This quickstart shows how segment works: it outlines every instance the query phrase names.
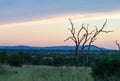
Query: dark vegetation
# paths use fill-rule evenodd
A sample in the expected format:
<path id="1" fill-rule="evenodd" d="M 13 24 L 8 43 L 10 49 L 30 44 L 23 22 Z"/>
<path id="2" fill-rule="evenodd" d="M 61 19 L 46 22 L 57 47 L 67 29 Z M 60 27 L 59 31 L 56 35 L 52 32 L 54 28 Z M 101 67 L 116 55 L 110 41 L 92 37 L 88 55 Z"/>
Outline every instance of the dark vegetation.
<path id="1" fill-rule="evenodd" d="M 8 65 L 13 66 L 22 67 L 22 65 L 39 65 L 54 66 L 60 68 L 58 67 L 66 66 L 68 67 L 75 66 L 74 50 L 21 50 L 1 49 L 0 52 L 0 75 L 1 73 L 3 74 L 5 70 L 5 68 L 1 66 L 4 64 L 10 64 Z M 119 81 L 120 79 L 120 52 L 116 50 L 113 50 L 95 51 L 96 50 L 92 51 L 91 52 L 89 59 L 89 66 L 92 67 L 92 76 L 93 76 L 95 81 L 98 81 L 98 79 L 102 81 L 109 81 L 109 78 L 113 77 L 118 78 L 114 81 Z M 81 66 L 79 67 L 84 66 L 84 59 L 85 58 L 81 57 L 79 59 L 79 64 L 77 65 Z M 85 57 L 87 52 L 85 51 L 84 50 Z"/>
<path id="2" fill-rule="evenodd" d="M 75 65 L 74 60 L 75 62 L 74 58 L 75 60 L 74 55 L 74 50 L 31 50 L 33 49 L 29 50 L 17 50 L 13 49 L 15 50 L 11 49 L 1 49 L 0 52 L 0 63 L 3 64 L 8 64 L 12 66 L 16 66 L 21 67 L 23 65 L 46 65 L 57 66 L 68 65 L 73 66 Z M 95 51 L 95 50 L 90 52 L 93 54 L 91 54 L 89 58 L 90 58 L 89 63 L 89 67 L 91 63 L 95 61 L 93 60 L 97 59 L 95 58 L 100 56 L 102 55 L 105 56 L 103 55 L 108 55 L 108 56 L 112 54 L 118 53 L 118 51 L 111 50 L 99 51 Z M 79 60 L 79 66 L 84 66 L 83 57 L 80 57 Z M 84 51 L 86 57 L 86 53 L 88 52 Z"/>
<path id="3" fill-rule="evenodd" d="M 110 81 L 110 79 L 115 79 L 112 81 L 119 81 L 120 79 L 120 53 L 117 54 L 107 55 L 102 56 L 104 55 L 102 55 L 96 58 L 92 64 L 92 71 L 93 73 L 92 74 L 95 80 L 95 81 L 99 80 L 106 81 Z"/>

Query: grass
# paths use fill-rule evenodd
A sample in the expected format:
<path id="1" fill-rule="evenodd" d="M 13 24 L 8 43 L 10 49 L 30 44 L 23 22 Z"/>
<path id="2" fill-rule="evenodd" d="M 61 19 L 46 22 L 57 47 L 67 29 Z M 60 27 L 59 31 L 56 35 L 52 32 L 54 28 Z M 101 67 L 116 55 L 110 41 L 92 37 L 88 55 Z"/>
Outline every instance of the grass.
<path id="1" fill-rule="evenodd" d="M 93 79 L 90 74 L 91 72 L 91 68 L 89 68 L 86 70 L 85 68 L 81 67 L 76 68 L 74 67 L 71 68 L 63 67 L 58 68 L 50 66 L 31 66 L 25 65 L 22 67 L 21 68 L 17 67 L 11 67 L 7 65 L 4 66 L 7 71 L 6 70 L 5 74 L 0 74 L 0 81 L 93 81 Z"/>

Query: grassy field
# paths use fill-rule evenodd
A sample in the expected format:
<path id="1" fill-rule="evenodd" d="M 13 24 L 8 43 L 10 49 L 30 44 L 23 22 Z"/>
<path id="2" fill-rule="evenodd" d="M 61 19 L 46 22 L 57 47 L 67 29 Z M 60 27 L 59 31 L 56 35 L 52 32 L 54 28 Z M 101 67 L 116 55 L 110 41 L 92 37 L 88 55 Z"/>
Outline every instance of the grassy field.
<path id="1" fill-rule="evenodd" d="M 73 67 L 71 68 L 67 68 L 65 67 L 59 68 L 48 66 L 24 66 L 20 68 L 18 67 L 11 67 L 7 65 L 3 66 L 6 68 L 6 72 L 4 74 L 0 74 L 0 81 L 93 81 L 93 80 L 90 74 L 91 73 L 91 69 L 89 67 L 86 71 L 86 69 L 81 67 L 77 68 Z"/>

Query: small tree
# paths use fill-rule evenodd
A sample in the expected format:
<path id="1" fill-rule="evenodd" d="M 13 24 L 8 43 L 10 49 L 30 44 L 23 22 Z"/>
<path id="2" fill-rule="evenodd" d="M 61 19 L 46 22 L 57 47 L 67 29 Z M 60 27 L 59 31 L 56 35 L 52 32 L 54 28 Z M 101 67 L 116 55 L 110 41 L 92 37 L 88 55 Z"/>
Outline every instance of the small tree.
<path id="1" fill-rule="evenodd" d="M 22 65 L 22 58 L 20 54 L 18 53 L 16 54 L 10 55 L 9 60 L 9 65 L 14 66 L 21 67 Z"/>
<path id="2" fill-rule="evenodd" d="M 0 63 L 2 63 L 2 64 L 7 62 L 7 58 L 6 60 L 7 56 L 7 55 L 5 51 L 0 51 Z"/>
<path id="3" fill-rule="evenodd" d="M 65 64 L 65 60 L 66 58 L 64 56 L 60 55 L 55 55 L 57 56 L 53 56 L 53 65 L 59 67 L 59 66 L 63 66 Z"/>
<path id="4" fill-rule="evenodd" d="M 32 64 L 35 65 L 40 65 L 41 60 L 40 56 L 34 56 L 32 59 Z"/>
<path id="5" fill-rule="evenodd" d="M 26 52 L 21 52 L 22 58 L 22 60 L 23 64 L 27 64 L 28 65 L 32 63 L 32 55 L 31 55 Z"/>

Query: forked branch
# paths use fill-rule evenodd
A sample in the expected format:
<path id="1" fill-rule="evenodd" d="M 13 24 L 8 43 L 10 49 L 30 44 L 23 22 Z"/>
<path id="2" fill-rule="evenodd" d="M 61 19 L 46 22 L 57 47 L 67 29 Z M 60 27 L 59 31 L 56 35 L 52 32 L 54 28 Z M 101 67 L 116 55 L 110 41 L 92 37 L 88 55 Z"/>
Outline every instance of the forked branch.
<path id="1" fill-rule="evenodd" d="M 96 27 L 95 25 L 96 29 L 93 31 L 95 31 L 92 37 L 91 38 L 90 43 L 94 42 L 97 38 L 96 38 L 101 32 L 105 33 L 109 33 L 114 31 L 109 31 L 103 30 L 105 27 L 107 22 L 107 18 L 106 20 L 102 27 L 100 28 L 102 29 L 98 29 L 97 25 Z"/>
<path id="2" fill-rule="evenodd" d="M 73 41 L 74 41 L 75 45 L 79 46 L 81 42 L 82 42 L 85 37 L 86 31 L 85 34 L 83 34 L 80 38 L 81 31 L 84 30 L 85 30 L 84 24 L 82 24 L 82 25 L 78 32 L 77 31 L 77 36 L 76 34 L 76 30 L 74 26 L 74 24 L 73 24 L 71 19 L 69 19 L 70 25 L 71 23 L 71 28 L 68 28 L 69 32 L 70 30 L 71 35 L 72 36 L 70 36 L 65 40 L 63 41 L 66 41 L 70 39 Z"/>

